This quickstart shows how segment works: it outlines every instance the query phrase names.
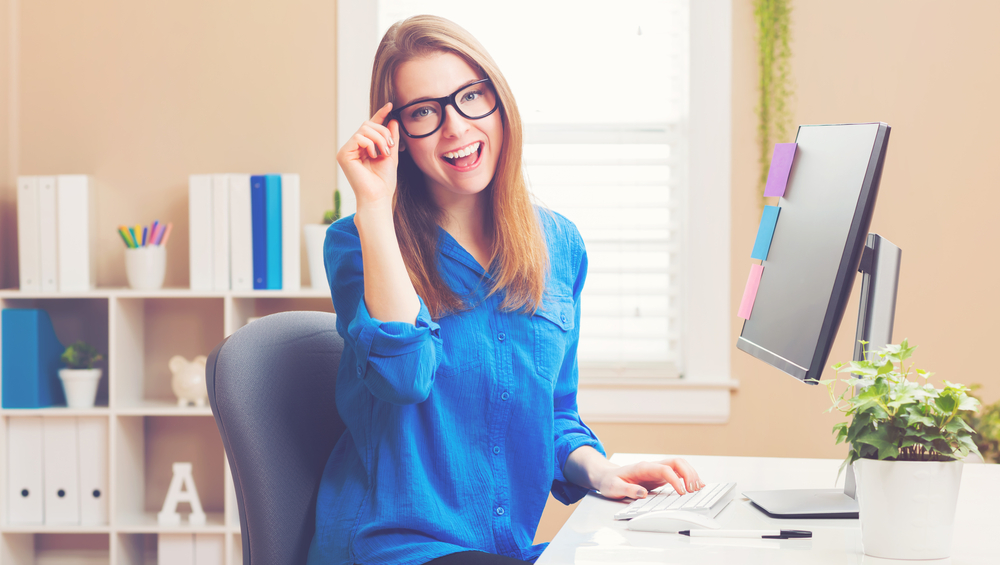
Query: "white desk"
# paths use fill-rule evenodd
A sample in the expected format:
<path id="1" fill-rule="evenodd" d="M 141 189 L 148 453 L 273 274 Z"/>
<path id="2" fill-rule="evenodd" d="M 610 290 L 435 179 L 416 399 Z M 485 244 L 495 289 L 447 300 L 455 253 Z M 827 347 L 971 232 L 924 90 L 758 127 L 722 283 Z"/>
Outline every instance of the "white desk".
<path id="1" fill-rule="evenodd" d="M 964 469 L 956 516 L 951 559 L 935 561 L 902 561 L 878 559 L 863 555 L 859 520 L 782 520 L 769 518 L 739 495 L 717 518 L 726 528 L 755 529 L 805 529 L 813 531 L 813 538 L 804 540 L 694 539 L 674 534 L 629 531 L 625 522 L 613 520 L 613 515 L 623 506 L 622 502 L 608 500 L 592 493 L 584 499 L 538 560 L 537 565 L 659 564 L 674 563 L 741 565 L 746 564 L 892 564 L 911 563 L 964 565 L 1000 563 L 1000 465 L 966 464 Z M 694 456 L 682 456 L 693 464 L 704 482 L 737 482 L 737 491 L 794 488 L 832 488 L 841 460 Z M 659 455 L 615 454 L 611 461 L 621 464 L 660 459 Z"/>

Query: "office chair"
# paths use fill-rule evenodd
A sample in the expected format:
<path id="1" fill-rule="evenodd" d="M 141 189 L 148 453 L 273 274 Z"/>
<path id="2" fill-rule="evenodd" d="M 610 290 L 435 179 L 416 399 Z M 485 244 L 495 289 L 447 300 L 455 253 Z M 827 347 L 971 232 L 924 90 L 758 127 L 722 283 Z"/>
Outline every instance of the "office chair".
<path id="1" fill-rule="evenodd" d="M 335 384 L 344 342 L 335 329 L 335 314 L 301 311 L 279 313 L 261 318 L 236 331 L 217 346 L 208 359 L 206 377 L 210 403 L 232 471 L 241 526 L 244 565 L 282 565 L 304 563 L 315 527 L 315 508 L 318 486 L 327 459 L 345 427 L 337 412 L 335 401 Z"/>

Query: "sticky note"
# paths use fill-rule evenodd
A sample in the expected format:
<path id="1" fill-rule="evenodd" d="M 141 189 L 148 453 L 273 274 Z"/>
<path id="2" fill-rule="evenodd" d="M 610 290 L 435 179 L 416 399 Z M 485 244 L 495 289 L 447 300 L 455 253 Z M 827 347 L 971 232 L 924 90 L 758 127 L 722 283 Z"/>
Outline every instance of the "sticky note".
<path id="1" fill-rule="evenodd" d="M 751 314 L 761 278 L 763 270 L 763 266 L 758 264 L 753 264 L 751 269 L 737 316 L 746 320 L 749 320 Z"/>
<path id="2" fill-rule="evenodd" d="M 751 256 L 753 259 L 766 260 L 771 242 L 780 210 L 777 206 L 766 205 L 764 208 Z"/>
<path id="3" fill-rule="evenodd" d="M 797 143 L 780 143 L 775 145 L 767 181 L 764 192 L 764 196 L 773 196 L 782 197 L 785 191 L 788 178 L 797 147 Z"/>

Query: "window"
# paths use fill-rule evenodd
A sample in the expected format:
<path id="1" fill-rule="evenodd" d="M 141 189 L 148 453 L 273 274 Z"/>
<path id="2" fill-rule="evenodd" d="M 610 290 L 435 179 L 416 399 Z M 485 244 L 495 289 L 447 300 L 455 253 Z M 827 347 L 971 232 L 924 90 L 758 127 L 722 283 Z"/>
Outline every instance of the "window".
<path id="1" fill-rule="evenodd" d="M 416 13 L 434 13 L 456 21 L 483 42 L 505 74 L 515 94 L 525 125 L 525 168 L 535 199 L 576 222 L 588 247 L 590 270 L 585 291 L 580 353 L 581 376 L 580 411 L 592 421 L 724 421 L 728 417 L 729 379 L 728 157 L 729 5 L 725 0 L 690 2 L 686 0 L 655 0 L 548 2 L 519 0 L 496 4 L 458 4 L 435 0 L 381 0 L 364 7 L 346 1 L 339 4 L 340 31 L 353 35 L 337 39 L 355 55 L 368 45 L 370 54 L 390 23 Z M 367 91 L 356 119 L 345 119 L 345 100 L 339 100 L 341 140 L 352 133 L 367 112 Z M 705 50 L 724 64 L 706 63 L 707 73 L 691 72 Z M 343 49 L 338 57 L 339 84 L 346 84 L 350 64 Z M 352 84 L 369 84 L 370 58 L 361 83 L 359 70 Z M 704 130 L 692 131 L 701 116 L 709 117 Z M 637 410 L 636 396 L 644 397 L 648 406 Z M 722 79 L 719 85 L 703 80 L 705 74 Z M 688 186 L 697 179 L 699 191 L 691 195 Z M 692 98 L 697 89 L 705 93 L 701 100 Z M 358 97 L 341 89 L 339 97 Z"/>

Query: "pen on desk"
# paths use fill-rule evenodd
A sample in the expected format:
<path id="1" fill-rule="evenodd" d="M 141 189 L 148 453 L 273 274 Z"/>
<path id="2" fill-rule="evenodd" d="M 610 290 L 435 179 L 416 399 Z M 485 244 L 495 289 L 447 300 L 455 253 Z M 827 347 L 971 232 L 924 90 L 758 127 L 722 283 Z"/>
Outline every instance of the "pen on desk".
<path id="1" fill-rule="evenodd" d="M 762 539 L 803 539 L 812 537 L 812 532 L 804 530 L 684 530 L 677 533 L 679 534 L 691 537 L 757 538 Z"/>

